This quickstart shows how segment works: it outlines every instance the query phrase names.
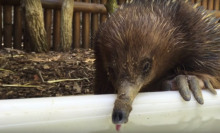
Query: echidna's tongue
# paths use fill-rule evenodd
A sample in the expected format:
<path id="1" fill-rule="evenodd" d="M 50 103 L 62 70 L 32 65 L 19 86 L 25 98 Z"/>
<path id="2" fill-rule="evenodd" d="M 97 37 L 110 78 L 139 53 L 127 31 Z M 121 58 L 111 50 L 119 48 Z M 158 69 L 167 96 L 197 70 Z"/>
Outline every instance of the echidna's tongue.
<path id="1" fill-rule="evenodd" d="M 120 131 L 121 125 L 120 124 L 116 124 L 116 130 L 119 131 Z"/>

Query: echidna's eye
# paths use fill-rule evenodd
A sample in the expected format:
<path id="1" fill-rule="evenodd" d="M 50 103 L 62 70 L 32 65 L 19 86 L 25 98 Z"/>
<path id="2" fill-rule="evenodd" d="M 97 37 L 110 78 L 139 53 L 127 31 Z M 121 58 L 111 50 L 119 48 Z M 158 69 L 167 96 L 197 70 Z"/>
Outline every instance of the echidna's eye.
<path id="1" fill-rule="evenodd" d="M 143 67 L 143 73 L 144 75 L 148 74 L 149 71 L 151 67 L 151 62 L 148 60 L 144 62 Z"/>

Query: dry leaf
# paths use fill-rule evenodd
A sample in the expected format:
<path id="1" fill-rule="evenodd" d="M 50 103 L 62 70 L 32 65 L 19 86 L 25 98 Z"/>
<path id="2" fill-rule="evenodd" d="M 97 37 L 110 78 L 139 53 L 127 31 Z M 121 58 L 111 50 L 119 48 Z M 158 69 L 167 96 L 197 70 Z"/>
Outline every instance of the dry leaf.
<path id="1" fill-rule="evenodd" d="M 74 88 L 76 91 L 76 93 L 81 93 L 82 90 L 80 86 L 79 86 L 77 82 L 74 82 Z"/>

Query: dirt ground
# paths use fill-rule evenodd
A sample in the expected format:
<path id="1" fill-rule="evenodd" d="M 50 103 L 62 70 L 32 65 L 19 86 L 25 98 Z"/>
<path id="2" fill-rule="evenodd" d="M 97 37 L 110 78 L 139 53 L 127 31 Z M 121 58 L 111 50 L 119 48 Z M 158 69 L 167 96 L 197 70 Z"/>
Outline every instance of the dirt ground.
<path id="1" fill-rule="evenodd" d="M 93 93 L 94 75 L 94 54 L 93 50 L 76 49 L 68 53 L 51 52 L 47 53 L 26 53 L 22 51 L 7 48 L 0 50 L 0 99 L 28 98 L 39 97 L 46 97 L 61 96 L 72 95 L 91 94 Z"/>

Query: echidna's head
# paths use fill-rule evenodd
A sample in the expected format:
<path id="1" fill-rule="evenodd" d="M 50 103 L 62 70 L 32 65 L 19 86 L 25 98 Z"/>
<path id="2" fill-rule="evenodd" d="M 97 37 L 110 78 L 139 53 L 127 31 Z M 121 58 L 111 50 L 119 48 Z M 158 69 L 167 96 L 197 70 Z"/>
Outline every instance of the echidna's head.
<path id="1" fill-rule="evenodd" d="M 112 118 L 113 123 L 118 124 L 127 123 L 129 114 L 132 109 L 131 105 L 134 99 L 143 86 L 147 86 L 151 81 L 158 77 L 168 69 L 170 64 L 167 64 L 167 62 L 172 56 L 172 47 L 170 47 L 171 43 L 175 43 L 174 39 L 172 39 L 173 32 L 172 25 L 168 24 L 168 20 L 164 20 L 164 18 L 159 17 L 152 12 L 146 13 L 146 10 L 141 9 L 135 6 L 130 6 L 120 9 L 116 12 L 104 23 L 100 27 L 96 37 L 96 47 L 99 47 L 103 60 L 104 68 L 106 69 L 108 77 L 116 91 L 118 95 L 115 104 L 113 111 Z"/>

